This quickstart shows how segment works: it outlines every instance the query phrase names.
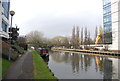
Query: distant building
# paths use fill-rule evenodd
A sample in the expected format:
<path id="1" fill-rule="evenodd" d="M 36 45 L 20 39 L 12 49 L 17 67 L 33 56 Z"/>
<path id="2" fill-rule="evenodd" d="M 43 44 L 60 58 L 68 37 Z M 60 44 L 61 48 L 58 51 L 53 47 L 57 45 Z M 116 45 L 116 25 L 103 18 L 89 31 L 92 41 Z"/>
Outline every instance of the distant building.
<path id="1" fill-rule="evenodd" d="M 111 50 L 120 50 L 120 0 L 103 0 L 103 24 L 104 36 L 104 40 L 103 40 L 105 44 L 108 44 L 109 45 L 108 49 Z"/>
<path id="2" fill-rule="evenodd" d="M 8 31 L 9 27 L 8 29 L 9 23 L 9 14 L 10 4 L 10 0 L 0 0 L 0 39 L 1 37 L 4 41 L 5 40 L 9 38 Z"/>

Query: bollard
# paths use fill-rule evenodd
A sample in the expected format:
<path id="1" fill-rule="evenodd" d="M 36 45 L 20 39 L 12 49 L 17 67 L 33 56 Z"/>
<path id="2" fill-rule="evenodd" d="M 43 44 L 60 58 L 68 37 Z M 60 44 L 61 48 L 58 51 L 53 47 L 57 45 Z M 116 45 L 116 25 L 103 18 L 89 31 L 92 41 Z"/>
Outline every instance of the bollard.
<path id="1" fill-rule="evenodd" d="M 11 48 L 9 48 L 8 57 L 9 62 L 11 59 Z"/>

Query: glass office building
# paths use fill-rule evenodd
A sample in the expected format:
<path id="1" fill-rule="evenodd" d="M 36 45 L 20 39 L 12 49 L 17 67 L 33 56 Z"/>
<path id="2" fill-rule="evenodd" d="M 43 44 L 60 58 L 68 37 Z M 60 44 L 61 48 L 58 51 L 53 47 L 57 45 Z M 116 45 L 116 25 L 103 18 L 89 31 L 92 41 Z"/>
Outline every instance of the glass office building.
<path id="1" fill-rule="evenodd" d="M 3 14 L 8 20 L 9 18 L 9 14 L 10 2 L 8 0 L 4 0 L 6 1 L 2 2 L 2 6 L 4 9 L 4 14 Z"/>
<path id="2" fill-rule="evenodd" d="M 9 14 L 10 4 L 10 0 L 0 0 L 0 14 L 1 12 L 0 17 L 0 36 L 1 38 L 6 40 L 7 39 L 9 38 L 8 31 L 9 27 L 8 29 L 9 23 Z"/>
<path id="3" fill-rule="evenodd" d="M 120 51 L 120 0 L 102 0 L 103 2 L 103 32 L 104 40 L 103 38 L 104 43 L 108 45 L 109 50 Z"/>
<path id="4" fill-rule="evenodd" d="M 104 40 L 103 40 L 105 44 L 112 44 L 112 22 L 111 9 L 111 0 L 103 0 L 103 26 L 104 30 L 103 28 L 104 32 Z"/>

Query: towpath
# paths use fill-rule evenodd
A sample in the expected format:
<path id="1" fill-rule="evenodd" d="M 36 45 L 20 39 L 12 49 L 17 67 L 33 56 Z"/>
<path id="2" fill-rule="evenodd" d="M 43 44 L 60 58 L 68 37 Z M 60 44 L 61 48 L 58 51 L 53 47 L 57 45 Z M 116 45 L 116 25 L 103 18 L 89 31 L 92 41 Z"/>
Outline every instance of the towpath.
<path id="1" fill-rule="evenodd" d="M 28 51 L 17 60 L 9 69 L 5 78 L 6 79 L 34 79 L 33 76 L 33 69 L 34 71 L 33 64 L 32 53 L 30 50 Z"/>

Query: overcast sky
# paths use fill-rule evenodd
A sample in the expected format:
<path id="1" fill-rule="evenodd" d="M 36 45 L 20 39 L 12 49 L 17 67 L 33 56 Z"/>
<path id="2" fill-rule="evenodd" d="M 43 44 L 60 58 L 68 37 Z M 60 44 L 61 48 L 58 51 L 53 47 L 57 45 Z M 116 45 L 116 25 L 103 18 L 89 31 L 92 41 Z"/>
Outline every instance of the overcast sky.
<path id="1" fill-rule="evenodd" d="M 94 36 L 95 27 L 98 26 L 102 26 L 102 0 L 11 0 L 11 9 L 9 10 L 13 10 L 16 12 L 13 18 L 13 27 L 16 23 L 20 29 L 20 35 L 25 35 L 31 31 L 34 30 L 38 30 L 44 33 L 44 36 L 49 37 L 53 37 L 57 35 L 70 36 L 71 36 L 73 26 L 79 26 L 79 28 L 81 28 L 87 26 L 90 31 L 92 36 Z"/>

